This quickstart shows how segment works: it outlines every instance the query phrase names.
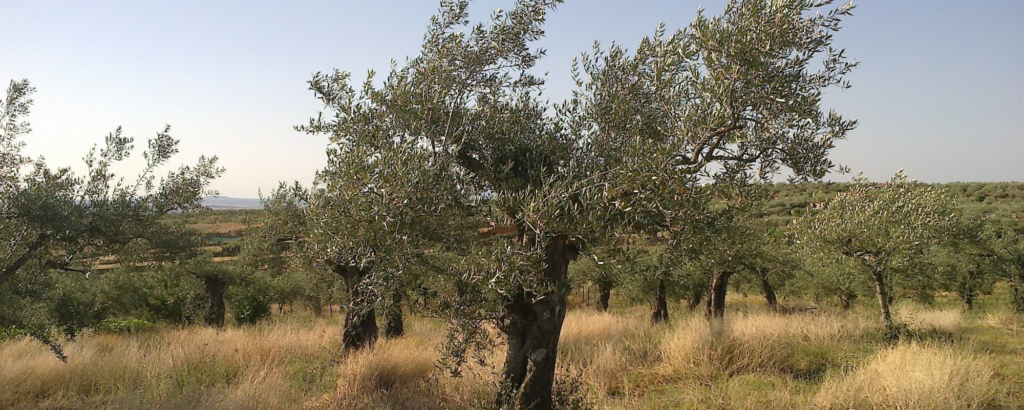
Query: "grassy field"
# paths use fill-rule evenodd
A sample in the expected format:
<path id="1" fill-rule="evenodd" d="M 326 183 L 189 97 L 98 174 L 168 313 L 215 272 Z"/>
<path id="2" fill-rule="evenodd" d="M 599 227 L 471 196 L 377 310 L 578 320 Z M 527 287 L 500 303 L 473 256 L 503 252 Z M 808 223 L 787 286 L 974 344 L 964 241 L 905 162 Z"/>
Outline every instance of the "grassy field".
<path id="1" fill-rule="evenodd" d="M 951 301 L 929 307 L 901 304 L 898 315 L 909 327 L 908 336 L 897 346 L 884 345 L 874 310 L 865 305 L 847 312 L 829 311 L 784 315 L 770 313 L 756 298 L 731 298 L 726 323 L 714 324 L 677 306 L 669 324 L 651 325 L 646 306 L 621 308 L 612 313 L 600 313 L 584 308 L 569 311 L 563 331 L 560 356 L 562 379 L 572 381 L 561 389 L 579 392 L 599 409 L 871 409 L 983 409 L 1024 408 L 1024 319 L 1009 312 L 1000 295 L 982 300 L 974 312 L 964 313 Z M 9 340 L 0 345 L 0 408 L 291 409 L 375 409 L 379 408 L 474 409 L 486 406 L 494 393 L 500 353 L 484 353 L 487 363 L 468 365 L 462 378 L 452 378 L 436 367 L 438 345 L 444 337 L 444 326 L 431 319 L 415 317 L 408 322 L 407 337 L 383 341 L 371 350 L 344 355 L 340 347 L 341 318 L 319 318 L 299 312 L 255 327 L 231 327 L 221 331 L 201 327 L 161 328 L 134 334 L 86 334 L 68 346 L 69 364 L 59 362 L 39 343 L 29 340 Z"/>

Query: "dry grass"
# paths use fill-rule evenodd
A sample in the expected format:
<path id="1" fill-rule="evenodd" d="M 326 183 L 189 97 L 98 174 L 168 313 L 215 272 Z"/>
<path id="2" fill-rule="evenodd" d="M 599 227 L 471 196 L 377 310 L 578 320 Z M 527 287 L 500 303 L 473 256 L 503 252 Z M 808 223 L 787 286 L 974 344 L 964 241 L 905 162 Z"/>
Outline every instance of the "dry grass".
<path id="1" fill-rule="evenodd" d="M 912 343 L 901 345 L 882 351 L 862 367 L 842 376 L 831 379 L 825 383 L 816 398 L 816 403 L 821 409 L 986 409 L 998 395 L 994 381 L 994 372 L 986 360 L 944 347 L 929 346 Z"/>
<path id="2" fill-rule="evenodd" d="M 632 371 L 636 369 L 648 368 L 659 361 L 657 341 L 661 333 L 660 329 L 652 325 L 644 312 L 637 314 L 620 315 L 596 312 L 591 310 L 578 310 L 568 312 L 560 338 L 559 361 L 561 366 L 582 372 L 582 381 L 593 390 L 595 400 L 622 399 L 639 392 L 639 386 L 629 380 Z"/>
<path id="3" fill-rule="evenodd" d="M 379 341 L 373 348 L 348 355 L 334 368 L 338 377 L 336 386 L 329 392 L 308 402 L 306 407 L 312 409 L 417 409 L 478 408 L 494 397 L 496 375 L 491 367 L 471 364 L 464 371 L 463 377 L 451 378 L 436 366 L 438 358 L 438 344 L 443 336 L 436 326 L 430 326 L 430 322 L 418 321 L 407 332 L 411 335 L 400 339 Z"/>
<path id="4" fill-rule="evenodd" d="M 726 321 L 708 321 L 700 317 L 692 317 L 678 322 L 673 330 L 661 340 L 661 352 L 663 359 L 662 371 L 672 376 L 692 378 L 707 382 L 719 374 L 732 375 L 762 371 L 771 372 L 800 371 L 804 366 L 799 361 L 799 348 L 806 346 L 824 346 L 839 349 L 843 343 L 852 343 L 859 337 L 866 325 L 864 321 L 848 317 L 814 314 L 784 315 L 762 312 L 733 315 Z"/>
<path id="5" fill-rule="evenodd" d="M 34 341 L 25 340 L 4 344 L 0 353 L 0 408 L 41 408 L 164 407 L 171 403 L 170 407 L 262 409 L 291 408 L 302 392 L 290 389 L 293 378 L 317 378 L 316 372 L 324 370 L 316 365 L 338 351 L 339 328 L 322 325 L 279 325 L 219 331 L 201 328 L 170 329 L 158 333 L 135 335 L 87 335 L 67 346 L 68 364 L 56 360 L 48 350 Z"/>
<path id="6" fill-rule="evenodd" d="M 962 309 L 958 308 L 952 308 L 934 309 L 910 303 L 905 303 L 900 306 L 896 314 L 896 319 L 907 325 L 910 330 L 918 332 L 931 333 L 938 333 L 954 335 L 960 332 L 964 324 Z"/>
<path id="7" fill-rule="evenodd" d="M 1024 386 L 1024 369 L 1019 364 L 1024 345 L 1015 344 L 1024 322 L 1017 314 L 997 311 L 965 316 L 955 309 L 932 309 L 908 304 L 897 312 L 913 331 L 955 333 L 959 337 L 884 348 L 874 310 L 860 309 L 852 312 L 779 315 L 746 300 L 741 309 L 729 310 L 725 322 L 708 322 L 699 315 L 678 314 L 669 324 L 651 325 L 646 307 L 639 306 L 612 314 L 580 309 L 570 311 L 563 326 L 559 355 L 562 376 L 578 375 L 583 391 L 599 409 L 647 409 L 960 408 L 1006 408 L 1022 406 L 1021 396 L 999 386 Z M 467 365 L 462 378 L 452 378 L 436 366 L 439 344 L 444 338 L 444 326 L 433 320 L 412 317 L 407 323 L 407 337 L 381 341 L 372 349 L 345 355 L 340 348 L 340 326 L 335 320 L 287 316 L 277 323 L 219 331 L 197 327 L 160 329 L 135 335 L 86 334 L 66 347 L 71 362 L 62 365 L 40 344 L 27 340 L 0 343 L 0 408 L 291 409 L 477 409 L 489 404 L 495 393 L 501 350 L 489 353 L 488 363 Z"/>

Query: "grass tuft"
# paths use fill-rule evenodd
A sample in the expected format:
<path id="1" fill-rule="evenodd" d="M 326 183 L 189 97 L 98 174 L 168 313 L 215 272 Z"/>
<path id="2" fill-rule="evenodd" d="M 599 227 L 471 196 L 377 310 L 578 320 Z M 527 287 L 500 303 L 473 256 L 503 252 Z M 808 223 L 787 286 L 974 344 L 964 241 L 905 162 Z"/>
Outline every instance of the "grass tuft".
<path id="1" fill-rule="evenodd" d="M 999 395 L 993 370 L 986 360 L 969 354 L 948 348 L 908 342 L 880 352 L 860 368 L 826 381 L 816 398 L 817 407 L 826 409 L 986 409 Z"/>

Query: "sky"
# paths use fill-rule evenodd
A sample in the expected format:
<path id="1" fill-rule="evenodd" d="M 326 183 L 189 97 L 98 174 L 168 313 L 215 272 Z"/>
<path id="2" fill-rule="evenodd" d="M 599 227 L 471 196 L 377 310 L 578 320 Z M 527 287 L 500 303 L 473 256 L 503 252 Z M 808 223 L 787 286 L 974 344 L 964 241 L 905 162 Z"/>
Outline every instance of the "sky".
<path id="1" fill-rule="evenodd" d="M 429 17 L 437 11 L 437 0 L 229 1 L 95 1 L 0 0 L 0 81 L 28 78 L 37 89 L 31 120 L 33 132 L 25 137 L 27 155 L 43 156 L 51 166 L 71 166 L 81 172 L 84 153 L 119 126 L 136 139 L 137 153 L 114 170 L 131 178 L 141 169 L 141 147 L 168 123 L 182 145 L 174 164 L 193 163 L 201 155 L 217 155 L 228 172 L 211 186 L 225 196 L 251 198 L 275 188 L 279 181 L 311 182 L 315 172 L 326 164 L 327 137 L 297 133 L 292 126 L 308 122 L 321 108 L 306 83 L 316 71 L 349 70 L 360 82 L 369 68 L 385 74 L 391 62 L 417 54 Z M 927 182 L 976 181 L 1024 181 L 1024 24 L 1019 23 L 1020 0 L 987 0 L 982 2 L 906 0 L 855 0 L 854 16 L 846 20 L 833 43 L 862 64 L 850 75 L 851 90 L 829 89 L 823 105 L 861 123 L 832 151 L 833 160 L 875 180 L 885 180 L 901 168 L 912 178 Z M 599 41 L 605 44 L 615 41 L 632 49 L 662 21 L 671 30 L 687 26 L 701 6 L 710 14 L 720 14 L 726 1 L 654 0 L 568 0 L 547 19 L 547 37 L 537 44 L 549 51 L 535 72 L 548 74 L 545 95 L 554 102 L 565 100 L 574 88 L 570 73 L 571 60 Z M 470 18 L 480 22 L 497 8 L 511 9 L 515 0 L 474 0 Z M 850 175 L 830 175 L 827 180 L 847 181 Z"/>

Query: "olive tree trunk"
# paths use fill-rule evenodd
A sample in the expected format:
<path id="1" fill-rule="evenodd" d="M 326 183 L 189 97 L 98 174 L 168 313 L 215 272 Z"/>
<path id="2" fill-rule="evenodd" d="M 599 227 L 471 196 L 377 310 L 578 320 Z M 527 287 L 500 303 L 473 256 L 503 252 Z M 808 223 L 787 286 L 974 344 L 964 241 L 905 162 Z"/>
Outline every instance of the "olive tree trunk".
<path id="1" fill-rule="evenodd" d="M 775 290 L 766 276 L 761 276 L 761 283 L 766 301 L 769 308 L 774 311 L 778 311 L 780 310 Z"/>
<path id="2" fill-rule="evenodd" d="M 872 270 L 872 278 L 874 282 L 876 290 L 876 295 L 878 299 L 885 329 L 885 339 L 891 343 L 899 339 L 899 331 L 892 317 L 890 306 L 890 297 L 882 270 L 876 268 Z"/>
<path id="3" fill-rule="evenodd" d="M 723 318 L 724 316 L 726 297 L 728 290 L 728 282 L 733 273 L 730 271 L 721 271 L 713 274 L 710 286 L 707 304 L 707 316 L 710 318 Z"/>
<path id="4" fill-rule="evenodd" d="M 385 333 L 385 338 L 396 338 L 401 337 L 404 333 L 404 324 L 402 307 L 403 299 L 403 292 L 401 288 L 396 287 L 391 296 L 391 301 L 385 314 L 386 318 Z"/>
<path id="5" fill-rule="evenodd" d="M 609 308 L 609 304 L 612 287 L 613 286 L 609 283 L 601 281 L 597 283 L 599 290 L 598 310 L 602 312 L 607 312 Z"/>
<path id="6" fill-rule="evenodd" d="M 345 316 L 345 326 L 342 338 L 343 345 L 346 350 L 356 350 L 371 346 L 378 339 L 378 330 L 374 305 L 365 297 L 361 284 L 365 276 L 369 274 L 369 267 L 364 267 L 336 265 L 333 270 L 342 276 L 346 284 L 349 295 L 349 301 Z"/>
<path id="7" fill-rule="evenodd" d="M 202 279 L 204 283 L 209 302 L 204 318 L 205 322 L 208 326 L 219 327 L 223 327 L 225 320 L 225 306 L 224 295 L 227 283 L 223 278 L 216 276 L 204 276 Z"/>
<path id="8" fill-rule="evenodd" d="M 652 321 L 655 323 L 667 322 L 669 318 L 667 299 L 666 292 L 666 287 L 664 279 L 659 279 L 659 282 L 656 294 L 654 311 L 652 314 Z"/>
<path id="9" fill-rule="evenodd" d="M 554 381 L 559 338 L 567 307 L 565 296 L 568 292 L 567 273 L 569 264 L 578 254 L 577 248 L 569 242 L 567 235 L 558 235 L 551 239 L 545 249 L 545 268 L 542 275 L 554 289 L 538 298 L 523 294 L 517 296 L 502 308 L 500 328 L 507 341 L 507 350 L 496 407 L 538 410 L 548 410 L 552 408 L 552 390 Z"/>

